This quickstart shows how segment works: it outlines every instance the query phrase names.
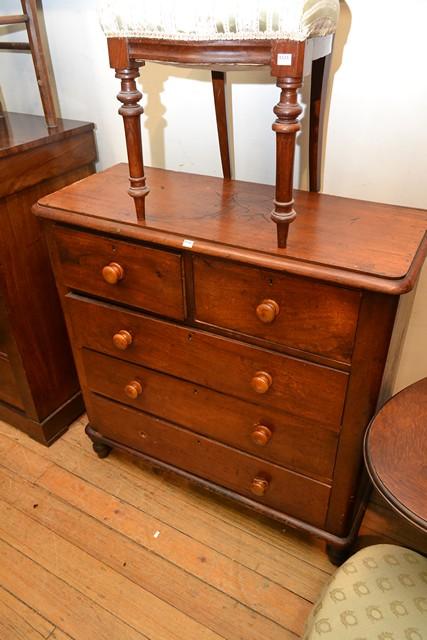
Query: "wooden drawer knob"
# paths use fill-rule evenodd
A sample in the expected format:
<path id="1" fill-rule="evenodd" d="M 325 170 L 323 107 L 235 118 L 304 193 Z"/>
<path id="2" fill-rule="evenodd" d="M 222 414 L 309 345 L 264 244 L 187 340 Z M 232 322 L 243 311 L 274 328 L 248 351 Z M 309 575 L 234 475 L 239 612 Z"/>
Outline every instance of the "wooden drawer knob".
<path id="1" fill-rule="evenodd" d="M 270 440 L 273 434 L 271 430 L 267 427 L 263 425 L 256 425 L 255 429 L 251 432 L 251 438 L 254 444 L 258 446 L 266 446 Z"/>
<path id="2" fill-rule="evenodd" d="M 256 314 L 259 320 L 264 323 L 268 324 L 273 322 L 279 313 L 280 309 L 278 303 L 271 299 L 265 299 L 257 306 L 256 310 Z"/>
<path id="3" fill-rule="evenodd" d="M 119 264 L 115 262 L 112 262 L 102 268 L 102 275 L 105 281 L 109 284 L 116 284 L 123 279 L 124 275 L 124 271 L 123 267 Z"/>
<path id="4" fill-rule="evenodd" d="M 258 371 L 254 376 L 251 381 L 251 385 L 253 389 L 256 393 L 263 394 L 267 392 L 272 384 L 273 381 L 271 376 L 269 373 L 262 371 Z"/>
<path id="5" fill-rule="evenodd" d="M 124 330 L 120 330 L 118 333 L 114 334 L 113 339 L 113 343 L 116 348 L 123 351 L 127 349 L 132 343 L 132 335 L 128 331 Z"/>
<path id="6" fill-rule="evenodd" d="M 140 382 L 136 380 L 133 380 L 126 385 L 124 389 L 126 396 L 133 400 L 136 400 L 142 393 L 142 386 Z"/>
<path id="7" fill-rule="evenodd" d="M 265 477 L 261 476 L 256 476 L 252 481 L 250 489 L 253 494 L 257 496 L 261 496 L 265 495 L 265 494 L 268 489 L 270 484 L 269 480 Z"/>

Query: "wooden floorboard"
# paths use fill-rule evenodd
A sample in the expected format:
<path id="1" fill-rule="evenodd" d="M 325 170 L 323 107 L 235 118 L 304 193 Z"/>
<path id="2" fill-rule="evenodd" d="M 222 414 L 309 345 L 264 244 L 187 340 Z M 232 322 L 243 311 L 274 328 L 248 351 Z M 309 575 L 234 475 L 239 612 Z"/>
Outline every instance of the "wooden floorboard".
<path id="1" fill-rule="evenodd" d="M 98 460 L 83 432 L 84 419 L 80 419 L 50 448 L 43 447 L 9 425 L 0 423 L 0 640 L 93 640 L 139 640 L 294 640 L 301 635 L 309 611 L 334 569 L 325 555 L 323 543 L 249 512 L 172 476 L 156 473 L 126 454 L 113 452 L 107 460 Z M 402 544 L 425 551 L 425 538 L 392 513 L 378 496 L 374 496 L 364 519 L 360 539 L 362 544 L 382 541 Z"/>
<path id="2" fill-rule="evenodd" d="M 14 623 L 11 627 L 10 635 L 14 629 L 20 625 L 22 620 L 25 621 L 26 625 L 36 632 L 36 637 L 46 638 L 50 638 L 55 628 L 53 624 L 49 622 L 26 604 L 4 589 L 0 586 L 0 602 L 3 612 L 0 617 L 3 626 L 8 618 L 8 614 L 5 608 L 12 612 Z M 7 634 L 2 634 L 1 638 L 7 637 Z M 31 638 L 30 633 L 27 637 Z"/>
<path id="3" fill-rule="evenodd" d="M 20 613 L 17 613 L 16 609 L 7 605 L 3 597 L 0 597 L 0 637 L 3 638 L 14 637 L 24 640 L 42 640 L 48 636 L 40 634 Z M 6 592 L 3 591 L 2 596 L 4 596 Z M 52 632 L 54 628 L 52 625 Z"/>

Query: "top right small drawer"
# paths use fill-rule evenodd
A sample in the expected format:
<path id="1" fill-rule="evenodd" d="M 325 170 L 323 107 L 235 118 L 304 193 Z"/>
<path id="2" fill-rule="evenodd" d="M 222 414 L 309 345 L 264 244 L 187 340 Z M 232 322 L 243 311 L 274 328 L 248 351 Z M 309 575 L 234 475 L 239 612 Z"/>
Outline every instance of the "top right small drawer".
<path id="1" fill-rule="evenodd" d="M 277 272 L 207 257 L 195 256 L 193 260 L 195 296 L 195 317 L 197 321 L 264 339 L 274 343 L 291 347 L 306 352 L 325 356 L 333 360 L 350 363 L 356 330 L 361 294 L 357 291 L 291 276 Z"/>

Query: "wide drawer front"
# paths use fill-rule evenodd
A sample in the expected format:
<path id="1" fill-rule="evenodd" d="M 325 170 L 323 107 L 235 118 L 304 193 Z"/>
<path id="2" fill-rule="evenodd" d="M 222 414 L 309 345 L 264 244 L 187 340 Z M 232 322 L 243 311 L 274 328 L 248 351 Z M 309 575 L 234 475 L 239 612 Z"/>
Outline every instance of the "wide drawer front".
<path id="1" fill-rule="evenodd" d="M 90 390 L 104 395 L 143 411 L 160 417 L 267 460 L 322 479 L 330 480 L 332 476 L 338 435 L 330 430 L 316 427 L 300 418 L 224 395 L 196 384 L 187 382 L 146 368 L 83 349 L 82 356 L 85 368 L 85 377 Z"/>
<path id="2" fill-rule="evenodd" d="M 116 356 L 202 385 L 222 392 L 321 422 L 337 425 L 341 420 L 348 378 L 347 373 L 253 347 L 204 332 L 186 328 L 69 294 L 67 298 L 75 336 L 80 346 Z"/>
<path id="3" fill-rule="evenodd" d="M 176 319 L 182 319 L 184 315 L 184 303 L 181 258 L 179 254 L 173 253 L 83 232 L 64 227 L 55 227 L 54 232 L 60 265 L 62 283 L 67 287 L 137 307 Z"/>
<path id="4" fill-rule="evenodd" d="M 4 357 L 0 355 L 0 400 L 8 403 L 22 409 L 24 408 L 12 367 L 8 360 Z"/>
<path id="5" fill-rule="evenodd" d="M 92 427 L 108 438 L 138 450 L 148 455 L 243 495 L 263 504 L 319 527 L 324 525 L 330 490 L 329 486 L 233 449 L 149 415 L 93 395 L 90 402 L 91 408 L 90 422 Z"/>
<path id="6" fill-rule="evenodd" d="M 360 297 L 358 292 L 294 277 L 263 269 L 244 266 L 215 259 L 197 256 L 193 258 L 195 297 L 195 316 L 196 320 L 262 338 L 283 345 L 350 363 L 357 322 Z"/>

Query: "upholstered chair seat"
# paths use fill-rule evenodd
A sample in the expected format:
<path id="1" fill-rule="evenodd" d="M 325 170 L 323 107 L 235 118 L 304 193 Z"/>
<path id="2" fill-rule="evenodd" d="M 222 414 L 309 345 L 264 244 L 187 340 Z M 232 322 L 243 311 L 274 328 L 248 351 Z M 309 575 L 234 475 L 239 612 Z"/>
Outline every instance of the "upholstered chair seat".
<path id="1" fill-rule="evenodd" d="M 339 12 L 339 0 L 203 0 L 183 0 L 179 3 L 175 0 L 123 0 L 119 2 L 108 0 L 101 4 L 100 11 L 101 24 L 107 37 L 126 37 L 191 41 L 275 39 L 303 41 L 311 37 L 327 35 L 335 31 Z"/>
<path id="2" fill-rule="evenodd" d="M 303 640 L 425 640 L 427 636 L 427 559 L 411 550 L 393 545 L 374 545 L 359 551 L 340 567 L 324 590 L 307 623 Z"/>

